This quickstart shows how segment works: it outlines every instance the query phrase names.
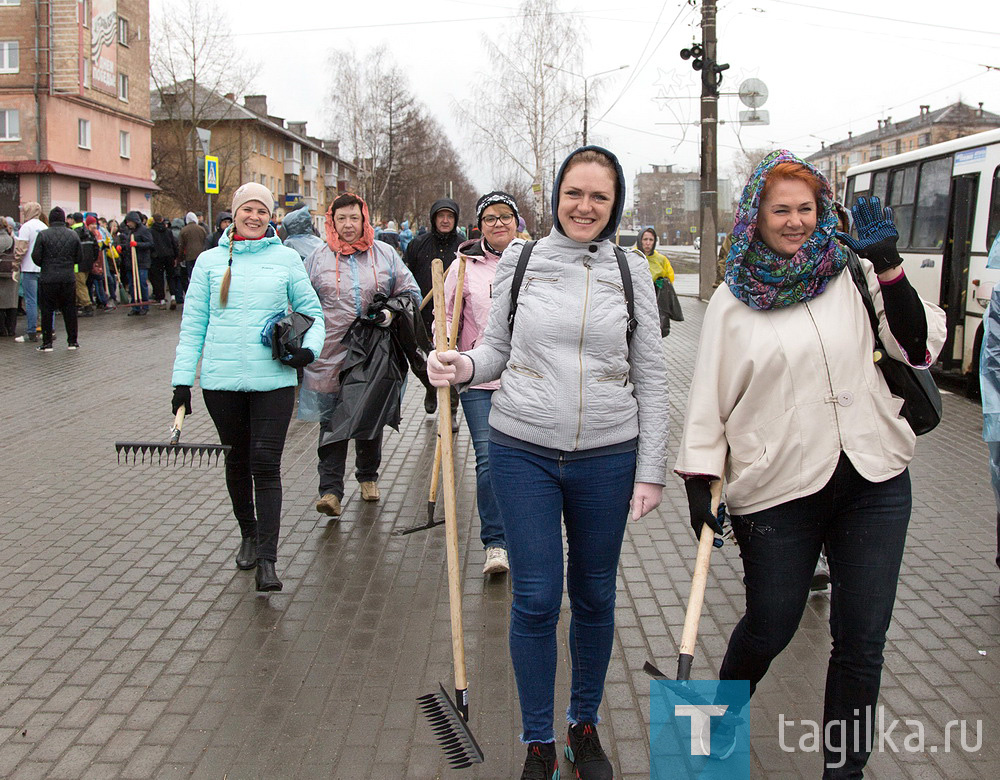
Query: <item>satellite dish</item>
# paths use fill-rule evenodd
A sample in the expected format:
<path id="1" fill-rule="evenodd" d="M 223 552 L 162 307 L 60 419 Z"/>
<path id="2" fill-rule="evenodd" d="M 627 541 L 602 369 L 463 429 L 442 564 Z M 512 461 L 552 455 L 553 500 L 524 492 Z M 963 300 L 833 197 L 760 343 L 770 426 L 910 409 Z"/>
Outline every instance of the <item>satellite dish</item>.
<path id="1" fill-rule="evenodd" d="M 766 84 L 761 80 L 754 78 L 750 78 L 743 81 L 740 85 L 738 93 L 741 102 L 750 108 L 756 109 L 763 105 L 766 101 L 768 97 L 768 90 Z"/>
<path id="2" fill-rule="evenodd" d="M 155 169 L 151 169 L 150 174 L 150 180 L 155 183 L 157 176 Z"/>

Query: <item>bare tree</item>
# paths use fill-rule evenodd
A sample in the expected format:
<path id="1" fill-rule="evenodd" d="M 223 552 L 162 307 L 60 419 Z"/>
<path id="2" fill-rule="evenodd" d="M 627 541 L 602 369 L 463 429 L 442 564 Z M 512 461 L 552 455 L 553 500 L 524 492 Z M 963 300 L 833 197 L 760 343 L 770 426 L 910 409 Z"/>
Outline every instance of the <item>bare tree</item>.
<path id="1" fill-rule="evenodd" d="M 341 138 L 348 156 L 353 156 L 360 169 L 361 194 L 368 203 L 373 219 L 425 219 L 434 200 L 452 193 L 463 209 L 474 205 L 474 193 L 462 169 L 460 158 L 440 125 L 415 98 L 402 70 L 393 60 L 386 46 L 382 45 L 361 57 L 353 51 L 338 50 L 331 53 L 331 69 L 334 75 L 329 101 L 335 134 Z"/>
<path id="2" fill-rule="evenodd" d="M 748 149 L 743 148 L 732 158 L 731 169 L 734 186 L 740 189 L 744 186 L 760 163 L 774 149 L 766 148 L 756 148 L 752 147 Z M 719 204 L 723 206 L 728 204 Z"/>
<path id="3" fill-rule="evenodd" d="M 573 89 L 559 69 L 580 72 L 579 55 L 585 42 L 572 19 L 559 13 L 557 0 L 524 0 L 519 8 L 520 24 L 511 28 L 497 40 L 483 39 L 489 67 L 483 74 L 483 81 L 489 81 L 489 90 L 458 105 L 462 118 L 473 126 L 473 141 L 489 156 L 500 171 L 516 170 L 530 181 L 533 194 L 534 226 L 544 225 L 545 181 L 554 161 L 572 147 L 576 134 L 568 133 L 582 106 L 582 92 Z"/>
<path id="4" fill-rule="evenodd" d="M 228 127 L 241 113 L 228 96 L 242 95 L 248 90 L 259 68 L 232 41 L 225 12 L 217 1 L 209 0 L 180 0 L 170 6 L 170 16 L 152 20 L 151 49 L 151 110 L 155 124 L 153 135 L 152 161 L 162 193 L 186 209 L 205 197 L 199 184 L 198 163 L 202 153 L 195 128 L 210 129 Z M 250 150 L 237 129 L 213 134 L 210 153 L 220 160 L 220 195 L 239 186 L 238 173 Z"/>

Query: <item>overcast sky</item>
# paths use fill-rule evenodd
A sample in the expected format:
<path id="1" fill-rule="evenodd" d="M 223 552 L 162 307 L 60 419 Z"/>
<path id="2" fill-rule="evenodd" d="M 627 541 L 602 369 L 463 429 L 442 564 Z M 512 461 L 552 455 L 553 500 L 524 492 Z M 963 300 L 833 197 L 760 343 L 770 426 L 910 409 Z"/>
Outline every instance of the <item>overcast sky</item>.
<path id="1" fill-rule="evenodd" d="M 876 120 L 890 116 L 897 121 L 918 114 L 920 103 L 938 108 L 959 99 L 1000 114 L 1000 69 L 1000 51 L 1000 17 L 995 0 L 952 0 L 943 4 L 902 0 L 838 0 L 834 8 L 822 8 L 823 0 L 720 0 L 718 14 L 719 59 L 730 64 L 721 90 L 735 93 L 743 79 L 760 78 L 768 87 L 769 126 L 740 128 L 737 114 L 746 108 L 736 95 L 720 97 L 720 172 L 727 173 L 740 147 L 785 147 L 803 156 L 819 149 L 820 139 L 830 142 L 876 128 Z M 470 178 L 483 192 L 492 188 L 491 172 L 475 162 L 454 106 L 455 100 L 490 87 L 485 68 L 480 41 L 516 23 L 517 0 L 294 0 L 284 5 L 273 0 L 218 0 L 228 11 L 235 40 L 262 64 L 254 91 L 267 94 L 270 113 L 292 120 L 307 120 L 309 134 L 330 137 L 325 95 L 333 90 L 327 60 L 330 50 L 353 45 L 360 55 L 385 41 L 408 75 L 414 92 L 439 120 L 469 165 Z M 698 82 L 690 64 L 679 59 L 679 50 L 700 38 L 700 9 L 680 0 L 567 0 L 560 5 L 584 28 L 589 41 L 583 56 L 585 75 L 627 64 L 631 67 L 601 80 L 597 96 L 591 90 L 590 141 L 606 146 L 620 156 L 629 179 L 652 164 L 674 164 L 679 168 L 698 170 Z M 159 13 L 166 0 L 151 0 L 151 12 Z"/>

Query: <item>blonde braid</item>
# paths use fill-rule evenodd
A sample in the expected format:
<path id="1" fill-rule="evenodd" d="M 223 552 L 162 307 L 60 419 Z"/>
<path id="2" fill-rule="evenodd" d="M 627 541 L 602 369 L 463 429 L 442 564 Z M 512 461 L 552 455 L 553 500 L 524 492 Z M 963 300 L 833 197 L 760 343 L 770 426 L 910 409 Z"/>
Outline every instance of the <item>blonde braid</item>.
<path id="1" fill-rule="evenodd" d="M 220 307 L 224 308 L 227 306 L 229 289 L 231 278 L 231 268 L 233 261 L 233 251 L 234 243 L 232 239 L 233 225 L 226 230 L 230 236 L 229 253 L 229 257 L 227 269 L 222 281 L 220 289 Z"/>

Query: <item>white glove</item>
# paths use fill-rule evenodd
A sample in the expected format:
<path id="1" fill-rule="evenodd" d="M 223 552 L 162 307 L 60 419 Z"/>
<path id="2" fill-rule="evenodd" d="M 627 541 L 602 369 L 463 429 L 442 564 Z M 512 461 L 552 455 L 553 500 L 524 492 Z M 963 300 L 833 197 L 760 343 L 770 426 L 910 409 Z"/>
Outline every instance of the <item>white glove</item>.
<path id="1" fill-rule="evenodd" d="M 470 358 L 455 350 L 449 350 L 439 353 L 435 350 L 430 353 L 427 360 L 427 373 L 430 383 L 436 387 L 445 387 L 460 384 L 467 382 L 472 378 L 473 370 L 473 362 Z"/>
<path id="2" fill-rule="evenodd" d="M 632 519 L 637 520 L 650 512 L 654 509 L 661 503 L 663 486 L 654 483 L 636 482 L 631 502 L 632 514 Z"/>

